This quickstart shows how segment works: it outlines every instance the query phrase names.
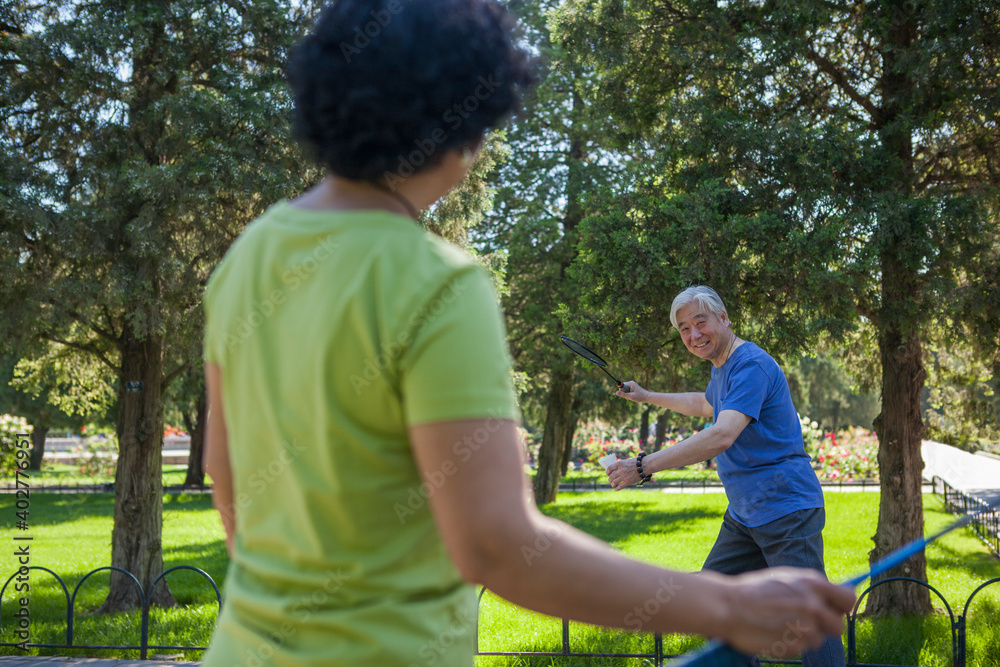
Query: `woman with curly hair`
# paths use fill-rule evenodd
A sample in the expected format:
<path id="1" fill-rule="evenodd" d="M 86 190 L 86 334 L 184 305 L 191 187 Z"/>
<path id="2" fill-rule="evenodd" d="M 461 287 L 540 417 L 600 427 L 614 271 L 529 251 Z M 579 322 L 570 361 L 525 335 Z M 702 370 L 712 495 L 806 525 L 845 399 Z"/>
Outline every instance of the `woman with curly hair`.
<path id="1" fill-rule="evenodd" d="M 512 112 L 532 77 L 531 61 L 512 38 L 512 20 L 495 0 L 341 0 L 331 5 L 292 55 L 287 71 L 295 102 L 295 130 L 327 175 L 299 198 L 276 204 L 246 228 L 214 272 L 205 294 L 205 353 L 209 408 L 205 461 L 231 554 L 223 609 L 204 666 L 397 665 L 471 665 L 477 621 L 473 581 L 529 609 L 593 623 L 653 631 L 696 632 L 725 639 L 742 650 L 759 651 L 788 636 L 787 623 L 795 621 L 798 633 L 787 648 L 817 644 L 826 633 L 837 633 L 854 596 L 807 572 L 778 571 L 773 577 L 682 574 L 626 559 L 601 542 L 540 514 L 530 501 L 516 429 L 519 414 L 509 376 L 510 363 L 498 301 L 488 276 L 468 254 L 421 228 L 415 218 L 463 179 L 486 132 Z"/>

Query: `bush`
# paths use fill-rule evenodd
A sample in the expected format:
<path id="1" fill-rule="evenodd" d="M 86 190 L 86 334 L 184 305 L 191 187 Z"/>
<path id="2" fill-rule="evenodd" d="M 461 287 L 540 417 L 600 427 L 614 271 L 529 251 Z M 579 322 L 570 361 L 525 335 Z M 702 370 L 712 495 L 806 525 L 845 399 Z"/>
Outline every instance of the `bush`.
<path id="1" fill-rule="evenodd" d="M 594 420 L 578 427 L 574 440 L 573 460 L 584 466 L 599 470 L 603 470 L 597 460 L 613 452 L 620 459 L 636 457 L 640 449 L 638 428 L 632 427 L 621 428 L 612 426 L 600 420 Z"/>
<path id="2" fill-rule="evenodd" d="M 5 479 L 17 469 L 16 448 L 16 441 L 19 435 L 30 434 L 31 430 L 24 418 L 3 414 L 0 418 L 0 471 Z"/>
<path id="3" fill-rule="evenodd" d="M 118 443 L 116 438 L 102 433 L 88 437 L 84 443 L 73 448 L 72 450 L 76 458 L 76 465 L 81 474 L 94 478 L 111 477 L 115 475 L 118 453 Z"/>

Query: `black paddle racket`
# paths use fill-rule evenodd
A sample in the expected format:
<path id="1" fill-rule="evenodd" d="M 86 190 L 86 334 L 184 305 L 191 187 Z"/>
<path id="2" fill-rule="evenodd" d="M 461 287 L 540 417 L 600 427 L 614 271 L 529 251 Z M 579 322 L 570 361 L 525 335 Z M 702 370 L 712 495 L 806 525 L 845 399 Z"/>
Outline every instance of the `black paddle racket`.
<path id="1" fill-rule="evenodd" d="M 560 340 L 575 353 L 586 359 L 601 368 L 616 384 L 621 391 L 629 393 L 630 389 L 606 370 L 608 364 L 604 359 L 585 346 L 565 336 L 560 336 Z"/>

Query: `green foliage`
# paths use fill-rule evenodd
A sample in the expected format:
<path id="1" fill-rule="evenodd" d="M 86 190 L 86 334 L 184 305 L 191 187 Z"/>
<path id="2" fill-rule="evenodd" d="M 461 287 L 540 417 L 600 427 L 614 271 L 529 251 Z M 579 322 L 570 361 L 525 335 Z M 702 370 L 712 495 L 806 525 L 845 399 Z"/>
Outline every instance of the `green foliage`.
<path id="1" fill-rule="evenodd" d="M 107 385 L 96 371 L 79 386 L 95 393 L 113 385 L 116 396 L 117 432 L 130 484 L 119 487 L 117 499 L 129 512 L 119 512 L 114 554 L 116 566 L 133 559 L 149 564 L 137 575 L 145 581 L 158 570 L 159 556 L 151 553 L 159 538 L 157 471 L 132 454 L 140 443 L 155 450 L 160 447 L 163 390 L 192 363 L 201 363 L 202 295 L 209 275 L 243 227 L 279 199 L 290 197 L 318 178 L 319 170 L 308 168 L 290 136 L 290 100 L 281 67 L 288 50 L 301 33 L 312 5 L 282 0 L 262 0 L 236 6 L 224 0 L 95 3 L 57 0 L 44 3 L 19 2 L 15 22 L 0 34 L 0 71 L 6 84 L 0 90 L 0 184 L 0 336 L 25 346 L 58 345 L 86 356 L 88 363 L 65 360 L 68 376 L 103 363 L 117 382 Z M 117 580 L 108 605 L 134 604 L 134 592 Z M 51 365 L 25 366 L 29 383 Z M 142 391 L 125 391 L 128 381 L 142 381 Z"/>
<path id="2" fill-rule="evenodd" d="M 296 192 L 318 174 L 306 168 L 289 137 L 288 114 L 290 105 L 280 67 L 286 51 L 304 25 L 303 10 L 279 1 L 258 2 L 237 13 L 227 3 L 208 0 L 175 0 L 170 3 L 98 5 L 61 0 L 40 5 L 20 3 L 16 22 L 0 41 L 6 85 L 0 95 L 0 113 L 6 122 L 0 137 L 1 170 L 16 176 L 0 198 L 0 270 L 5 288 L 0 298 L 4 335 L 19 340 L 42 340 L 83 352 L 117 372 L 122 361 L 117 354 L 125 338 L 165 337 L 165 359 L 198 360 L 201 294 L 208 274 L 245 224 L 272 202 Z M 98 382 L 83 383 L 96 391 Z"/>
<path id="3" fill-rule="evenodd" d="M 821 353 L 811 356 L 803 356 L 793 363 L 786 364 L 784 368 L 793 402 L 799 412 L 816 420 L 828 431 L 836 431 L 846 426 L 857 426 L 870 427 L 879 410 L 878 395 L 857 391 L 857 384 L 851 380 L 840 354 Z"/>
<path id="4" fill-rule="evenodd" d="M 466 177 L 428 211 L 421 216 L 421 223 L 431 231 L 461 246 L 468 244 L 470 230 L 482 224 L 487 213 L 492 207 L 496 189 L 489 182 L 489 176 L 510 158 L 510 150 L 506 143 L 506 131 L 492 131 L 486 137 Z M 482 259 L 486 268 L 495 268 L 495 274 L 502 270 L 502 265 L 496 266 L 498 259 L 487 256 Z"/>
<path id="5" fill-rule="evenodd" d="M 594 70 L 597 88 L 592 97 L 608 119 L 606 132 L 634 156 L 630 187 L 582 225 L 578 271 L 582 304 L 612 333 L 604 339 L 632 357 L 658 364 L 672 337 L 664 298 L 691 280 L 716 287 L 726 302 L 736 332 L 782 360 L 808 353 L 822 338 L 837 346 L 863 341 L 847 353 L 852 368 L 862 369 L 861 389 L 879 391 L 882 412 L 873 423 L 883 444 L 879 459 L 884 479 L 903 480 L 902 492 L 884 497 L 884 519 L 871 557 L 875 559 L 919 535 L 919 448 L 924 429 L 920 414 L 927 345 L 969 350 L 996 373 L 1000 363 L 1000 129 L 994 119 L 1000 116 L 1000 28 L 995 3 L 985 0 L 864 3 L 732 1 L 569 0 L 552 14 L 556 43 Z M 929 597 L 920 591 L 905 598 L 912 614 L 930 610 Z M 884 589 L 872 596 L 873 607 L 893 603 Z M 917 577 L 925 570 L 922 555 L 910 562 Z"/>
<path id="6" fill-rule="evenodd" d="M 31 430 L 25 418 L 0 413 L 0 475 L 7 479 L 13 476 L 14 471 L 19 468 L 17 454 L 18 444 L 20 441 L 18 435 L 30 437 Z"/>
<path id="7" fill-rule="evenodd" d="M 993 374 L 990 365 L 967 349 L 951 349 L 943 345 L 934 353 L 929 373 L 934 380 L 931 384 L 927 399 L 929 409 L 927 413 L 928 438 L 970 451 L 982 450 L 1000 454 L 1000 378 Z"/>
<path id="8" fill-rule="evenodd" d="M 584 302 L 610 332 L 624 332 L 617 347 L 654 366 L 673 336 L 662 314 L 673 295 L 692 280 L 713 285 L 723 294 L 739 332 L 779 356 L 807 349 L 822 331 L 836 344 L 854 336 L 855 327 L 873 334 L 895 328 L 929 335 L 941 327 L 955 343 L 965 334 L 985 358 L 996 360 L 998 287 L 996 263 L 1000 236 L 997 209 L 1000 175 L 995 167 L 997 127 L 987 120 L 999 112 L 993 81 L 1000 70 L 994 8 L 984 2 L 928 2 L 908 17 L 870 4 L 851 8 L 829 4 L 676 3 L 575 0 L 564 4 L 551 15 L 558 44 L 596 70 L 594 100 L 610 118 L 607 131 L 634 155 L 632 184 L 583 225 L 577 276 L 585 288 Z M 917 22 L 912 44 L 891 44 L 885 26 L 904 19 Z M 892 62 L 912 84 L 904 100 L 882 83 Z M 879 381 L 870 346 L 854 350 L 863 356 L 852 367 Z M 984 69 L 975 72 L 959 64 L 973 52 Z M 899 148 L 903 132 L 913 139 L 908 149 Z M 642 349 L 629 339 L 635 329 Z"/>
<path id="9" fill-rule="evenodd" d="M 50 405 L 66 415 L 87 416 L 95 414 L 106 415 L 114 406 L 117 395 L 115 374 L 95 356 L 55 343 L 50 342 L 44 345 L 37 356 L 24 357 L 17 362 L 13 372 L 12 387 L 41 401 L 41 406 Z"/>

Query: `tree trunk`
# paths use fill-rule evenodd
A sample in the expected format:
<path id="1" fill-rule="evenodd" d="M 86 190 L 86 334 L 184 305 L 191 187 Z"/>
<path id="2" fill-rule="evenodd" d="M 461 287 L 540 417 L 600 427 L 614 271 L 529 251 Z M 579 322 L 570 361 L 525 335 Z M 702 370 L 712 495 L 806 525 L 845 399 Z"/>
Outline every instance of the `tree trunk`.
<path id="1" fill-rule="evenodd" d="M 40 471 L 44 453 L 46 436 L 50 429 L 50 424 L 45 421 L 39 421 L 32 424 L 32 450 L 29 465 L 29 470 L 36 471 Z"/>
<path id="2" fill-rule="evenodd" d="M 897 330 L 885 332 L 879 341 L 883 373 L 882 412 L 874 422 L 879 441 L 878 457 L 881 482 L 880 510 L 874 548 L 870 553 L 870 563 L 875 562 L 897 548 L 923 535 L 922 478 L 923 463 L 921 455 L 921 446 L 924 427 L 920 412 L 920 396 L 926 373 L 921 361 L 921 345 L 917 334 L 904 335 Z M 869 594 L 865 613 L 871 615 L 896 614 L 926 614 L 932 611 L 929 593 L 923 586 L 895 583 L 878 587 Z M 905 576 L 926 581 L 926 555 L 921 551 L 901 565 L 880 577 Z"/>
<path id="3" fill-rule="evenodd" d="M 187 413 L 183 415 L 186 428 L 190 436 L 190 444 L 188 465 L 184 485 L 200 486 L 204 484 L 204 472 L 202 466 L 202 459 L 204 439 L 204 430 L 206 406 L 206 397 L 204 391 L 199 397 L 193 416 Z"/>
<path id="4" fill-rule="evenodd" d="M 164 579 L 150 592 L 151 583 L 163 572 L 162 536 L 162 363 L 163 341 L 160 337 L 135 338 L 130 326 L 125 326 L 120 345 L 122 371 L 119 379 L 117 432 L 119 440 L 119 456 L 115 481 L 114 523 L 112 537 L 112 565 L 123 569 L 135 576 L 152 603 L 164 606 L 176 605 Z M 97 613 L 116 612 L 141 606 L 141 596 L 131 578 L 112 570 L 109 595 Z"/>
<path id="5" fill-rule="evenodd" d="M 649 426 L 650 406 L 648 405 L 642 410 L 639 435 L 639 447 L 640 451 L 645 451 L 648 442 L 649 432 Z"/>
<path id="6" fill-rule="evenodd" d="M 555 501 L 557 494 L 561 459 L 570 425 L 573 395 L 573 379 L 571 371 L 559 370 L 554 372 L 547 405 L 546 418 L 542 442 L 539 448 L 537 472 L 534 481 L 534 492 L 536 504 L 540 505 Z"/>
<path id="7" fill-rule="evenodd" d="M 579 421 L 579 410 L 581 406 L 581 400 L 577 397 L 573 402 L 570 413 L 569 422 L 564 434 L 565 440 L 560 468 L 562 477 L 568 473 L 568 467 L 572 458 L 573 444 L 575 435 L 575 431 Z"/>
<path id="8" fill-rule="evenodd" d="M 910 203 L 913 190 L 913 134 L 903 111 L 911 102 L 915 87 L 906 61 L 918 28 L 912 13 L 906 11 L 905 0 L 896 0 L 885 7 L 888 19 L 886 35 L 882 45 L 881 108 L 878 120 L 881 144 L 892 159 L 887 165 L 889 180 L 885 198 L 896 205 L 889 206 L 878 222 L 883 240 L 880 251 L 881 303 L 878 320 L 882 383 L 881 412 L 874 424 L 880 443 L 878 456 L 881 482 L 880 513 L 869 562 L 874 563 L 890 552 L 923 535 L 922 470 L 921 444 L 925 428 L 921 416 L 920 396 L 926 378 L 919 335 L 921 283 L 917 272 L 922 259 L 913 253 L 913 240 L 927 234 L 918 213 Z M 866 615 L 900 615 L 931 613 L 930 592 L 922 586 L 900 582 L 877 587 L 867 596 Z M 922 551 L 882 577 L 907 576 L 926 581 L 926 557 Z"/>
<path id="9" fill-rule="evenodd" d="M 656 422 L 656 432 L 653 447 L 654 452 L 662 449 L 666 439 L 665 437 L 666 433 L 668 418 L 667 410 L 658 414 Z"/>

